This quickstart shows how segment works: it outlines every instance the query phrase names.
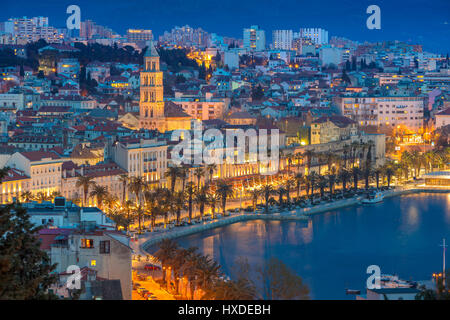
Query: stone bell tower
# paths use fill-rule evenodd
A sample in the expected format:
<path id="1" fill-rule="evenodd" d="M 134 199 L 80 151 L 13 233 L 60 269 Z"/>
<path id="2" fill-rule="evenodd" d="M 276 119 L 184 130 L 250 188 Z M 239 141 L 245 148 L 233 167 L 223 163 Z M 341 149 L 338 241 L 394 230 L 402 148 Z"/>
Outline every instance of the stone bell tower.
<path id="1" fill-rule="evenodd" d="M 149 129 L 156 129 L 162 132 L 166 131 L 165 128 L 166 125 L 164 115 L 163 83 L 163 72 L 160 71 L 160 58 L 152 42 L 151 42 L 144 56 L 144 69 L 140 74 L 140 100 L 139 104 L 140 108 L 140 113 L 139 117 L 140 128 Z"/>

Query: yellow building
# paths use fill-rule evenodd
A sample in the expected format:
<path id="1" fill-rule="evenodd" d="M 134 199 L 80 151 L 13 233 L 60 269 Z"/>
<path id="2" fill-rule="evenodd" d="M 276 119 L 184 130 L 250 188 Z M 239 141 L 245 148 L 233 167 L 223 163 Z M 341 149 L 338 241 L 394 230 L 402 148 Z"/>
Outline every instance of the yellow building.
<path id="1" fill-rule="evenodd" d="M 329 117 L 325 116 L 320 118 L 316 120 L 311 123 L 311 144 L 322 144 L 331 142 L 344 140 L 356 135 L 357 131 L 356 122 L 350 119 L 343 116 L 334 115 Z"/>

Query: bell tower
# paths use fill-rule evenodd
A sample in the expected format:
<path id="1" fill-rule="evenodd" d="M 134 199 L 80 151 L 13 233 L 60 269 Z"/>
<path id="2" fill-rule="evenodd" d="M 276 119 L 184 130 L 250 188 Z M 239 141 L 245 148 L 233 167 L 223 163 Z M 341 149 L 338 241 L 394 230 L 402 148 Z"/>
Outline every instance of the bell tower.
<path id="1" fill-rule="evenodd" d="M 160 58 L 152 42 L 151 42 L 144 56 L 144 68 L 140 75 L 140 100 L 139 104 L 140 108 L 140 128 L 149 129 L 158 129 L 161 133 L 165 131 L 164 105 L 163 90 L 163 72 L 160 71 Z"/>

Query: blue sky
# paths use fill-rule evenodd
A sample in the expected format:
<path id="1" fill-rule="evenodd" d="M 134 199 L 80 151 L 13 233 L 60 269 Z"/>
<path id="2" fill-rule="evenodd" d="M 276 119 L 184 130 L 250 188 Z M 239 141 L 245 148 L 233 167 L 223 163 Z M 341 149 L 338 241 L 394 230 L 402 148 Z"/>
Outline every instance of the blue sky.
<path id="1" fill-rule="evenodd" d="M 127 28 L 151 28 L 157 36 L 176 25 L 180 26 L 187 24 L 193 27 L 201 27 L 207 31 L 227 36 L 242 37 L 242 28 L 255 24 L 260 25 L 267 33 L 267 38 L 271 40 L 271 29 L 292 29 L 296 30 L 300 27 L 321 27 L 329 30 L 329 36 L 342 36 L 359 41 L 400 40 L 423 44 L 426 50 L 444 54 L 450 51 L 450 0 L 333 0 L 281 0 L 275 1 L 257 0 L 117 0 L 3 0 L 0 6 L 0 20 L 18 16 L 49 16 L 51 26 L 63 27 L 67 18 L 66 9 L 69 4 L 78 4 L 81 9 L 82 20 L 91 19 L 120 33 L 124 33 Z M 366 8 L 373 3 L 381 7 L 381 30 L 370 30 L 366 28 Z"/>

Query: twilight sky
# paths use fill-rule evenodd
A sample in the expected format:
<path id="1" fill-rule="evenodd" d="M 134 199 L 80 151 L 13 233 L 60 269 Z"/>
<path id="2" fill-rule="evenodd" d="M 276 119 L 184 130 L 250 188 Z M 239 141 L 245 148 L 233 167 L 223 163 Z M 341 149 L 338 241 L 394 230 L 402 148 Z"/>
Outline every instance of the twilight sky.
<path id="1" fill-rule="evenodd" d="M 91 19 L 116 31 L 123 34 L 127 28 L 149 28 L 157 36 L 176 25 L 180 26 L 188 24 L 192 27 L 200 27 L 209 32 L 214 32 L 222 35 L 242 38 L 242 28 L 255 24 L 260 25 L 266 32 L 266 39 L 271 42 L 271 29 L 292 29 L 296 31 L 301 27 L 321 27 L 329 30 L 329 36 L 342 36 L 357 41 L 400 40 L 422 44 L 426 50 L 444 54 L 450 51 L 450 0 L 271 0 L 116 0 L 2 0 L 0 7 L 0 22 L 12 17 L 25 16 L 49 16 L 50 26 L 63 27 L 67 18 L 66 9 L 68 5 L 75 4 L 81 7 L 81 20 Z M 369 30 L 366 26 L 366 8 L 373 3 L 381 8 L 381 30 Z"/>

